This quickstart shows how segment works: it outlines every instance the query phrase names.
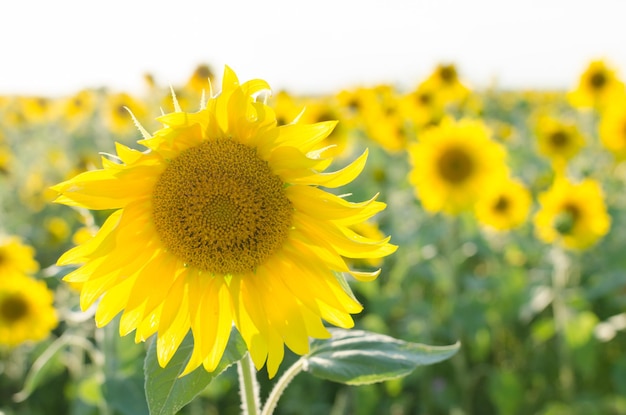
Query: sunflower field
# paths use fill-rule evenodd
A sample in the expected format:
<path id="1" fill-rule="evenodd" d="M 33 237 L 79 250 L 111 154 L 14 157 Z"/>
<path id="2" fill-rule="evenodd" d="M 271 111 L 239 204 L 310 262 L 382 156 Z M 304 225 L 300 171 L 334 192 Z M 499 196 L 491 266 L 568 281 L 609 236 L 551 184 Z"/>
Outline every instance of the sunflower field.
<path id="1" fill-rule="evenodd" d="M 354 85 L 324 96 L 305 96 L 293 91 L 272 91 L 262 80 L 240 81 L 228 66 L 220 76 L 208 65 L 199 65 L 184 84 L 166 88 L 147 73 L 142 95 L 91 87 L 67 96 L 0 96 L 0 415 L 270 414 L 626 415 L 626 231 L 626 103 L 626 91 L 618 69 L 607 60 L 594 60 L 566 90 L 507 90 L 496 86 L 472 88 L 454 63 L 443 62 L 408 90 L 390 84 Z M 361 333 L 374 333 L 358 363 L 346 361 L 342 375 L 329 369 Z M 277 399 L 258 412 L 244 402 Z M 256 379 L 251 398 L 240 391 L 250 376 Z M 276 380 L 286 378 L 285 389 L 274 395 Z M 407 357 L 414 350 L 412 365 L 400 367 Z M 162 376 L 172 366 L 178 373 Z"/>

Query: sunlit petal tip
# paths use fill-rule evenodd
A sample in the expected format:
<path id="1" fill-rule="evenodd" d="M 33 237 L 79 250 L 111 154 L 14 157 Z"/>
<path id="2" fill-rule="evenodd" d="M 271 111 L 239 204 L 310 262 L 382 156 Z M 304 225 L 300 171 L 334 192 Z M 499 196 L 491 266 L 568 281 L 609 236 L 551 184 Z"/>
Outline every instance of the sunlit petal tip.
<path id="1" fill-rule="evenodd" d="M 124 107 L 129 113 L 132 119 L 135 126 L 145 139 L 147 139 L 151 137 L 150 133 L 144 128 L 138 120 L 135 115 L 130 108 L 129 108 L 125 106 Z"/>
<path id="2" fill-rule="evenodd" d="M 170 88 L 172 101 L 174 108 L 174 112 L 178 113 L 182 112 L 182 110 L 180 106 L 175 92 L 173 86 L 170 85 Z"/>
<path id="3" fill-rule="evenodd" d="M 239 81 L 237 76 L 235 72 L 227 65 L 225 65 L 223 74 L 222 83 L 222 94 L 229 92 L 235 89 L 239 86 Z"/>
<path id="4" fill-rule="evenodd" d="M 366 282 L 372 281 L 376 279 L 380 274 L 381 273 L 381 269 L 377 269 L 376 271 L 367 272 L 361 271 L 355 271 L 351 270 L 350 269 L 349 274 L 359 281 Z"/>

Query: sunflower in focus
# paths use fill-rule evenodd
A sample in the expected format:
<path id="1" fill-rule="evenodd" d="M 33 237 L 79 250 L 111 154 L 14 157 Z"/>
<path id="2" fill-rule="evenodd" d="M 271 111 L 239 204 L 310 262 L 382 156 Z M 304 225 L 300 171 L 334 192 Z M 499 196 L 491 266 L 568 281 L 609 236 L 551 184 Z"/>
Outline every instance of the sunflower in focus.
<path id="1" fill-rule="evenodd" d="M 624 94 L 624 85 L 618 77 L 615 70 L 602 60 L 593 60 L 587 67 L 580 77 L 576 88 L 569 93 L 568 97 L 572 105 L 579 108 L 590 108 L 603 109 L 613 98 Z"/>
<path id="2" fill-rule="evenodd" d="M 511 178 L 507 178 L 500 181 L 479 198 L 475 206 L 475 213 L 478 220 L 483 224 L 498 231 L 507 231 L 521 226 L 527 219 L 532 203 L 532 198 L 528 189 L 519 181 Z"/>
<path id="3" fill-rule="evenodd" d="M 626 160 L 626 98 L 615 102 L 608 106 L 601 116 L 599 126 L 599 135 L 602 145 L 614 155 L 617 160 L 621 161 Z"/>
<path id="4" fill-rule="evenodd" d="M 189 330 L 194 337 L 194 348 L 184 375 L 201 366 L 213 372 L 223 355 L 233 323 L 242 336 L 257 369 L 265 364 L 271 378 L 275 375 L 284 356 L 284 345 L 301 356 L 309 351 L 309 337 L 326 338 L 330 336 L 322 320 L 343 328 L 353 327 L 352 315 L 363 308 L 343 286 L 343 272 L 363 282 L 375 279 L 381 271 L 356 271 L 347 266 L 346 259 L 382 258 L 395 251 L 388 238 L 372 239 L 358 235 L 349 228 L 372 217 L 386 207 L 374 197 L 365 202 L 351 202 L 319 188 L 336 188 L 351 182 L 364 168 L 367 151 L 343 169 L 325 173 L 333 159 L 326 158 L 321 144 L 335 127 L 335 121 L 277 126 L 275 113 L 259 98 L 270 89 L 264 80 L 253 80 L 240 84 L 235 73 L 226 66 L 220 95 L 207 99 L 206 107 L 195 113 L 175 112 L 159 117 L 163 127 L 152 135 L 141 129 L 145 139 L 138 142 L 149 150 L 142 153 L 117 143 L 117 160 L 102 159 L 104 169 L 86 172 L 55 186 L 59 203 L 83 208 L 115 210 L 92 239 L 66 252 L 58 261 L 58 265 L 83 264 L 64 279 L 81 285 L 81 308 L 86 309 L 100 299 L 95 317 L 98 327 L 107 324 L 121 311 L 120 335 L 135 331 L 135 341 L 143 341 L 155 334 L 159 365 L 166 366 Z"/>
<path id="5" fill-rule="evenodd" d="M 507 175 L 507 168 L 505 162 L 506 153 L 503 147 L 491 139 L 483 122 L 470 120 L 453 121 L 447 118 L 440 125 L 427 129 L 418 137 L 419 142 L 410 146 L 409 153 L 412 166 L 409 179 L 425 209 L 431 212 L 443 212 L 454 215 L 466 210 L 471 210 L 480 195 L 498 180 Z"/>
<path id="6" fill-rule="evenodd" d="M 539 196 L 540 209 L 534 217 L 534 222 L 537 236 L 543 241 L 549 243 L 559 243 L 567 248 L 579 250 L 586 249 L 594 244 L 609 231 L 611 219 L 608 215 L 600 185 L 592 179 L 586 179 L 579 183 L 573 183 L 563 177 L 559 177 L 550 189 Z"/>
<path id="7" fill-rule="evenodd" d="M 0 238 L 0 280 L 5 279 L 14 274 L 31 274 L 39 271 L 39 265 L 35 258 L 35 251 L 33 247 L 24 243 L 16 236 L 5 236 Z"/>
<path id="8" fill-rule="evenodd" d="M 543 116 L 538 121 L 536 134 L 539 153 L 550 159 L 557 169 L 562 169 L 568 161 L 576 155 L 585 146 L 585 141 L 575 124 L 570 123 L 547 116 Z"/>
<path id="9" fill-rule="evenodd" d="M 39 281 L 21 274 L 12 278 L 0 278 L 0 345 L 13 347 L 28 341 L 39 341 L 45 339 L 58 324 L 58 319 L 53 304 L 54 296 L 43 281 Z"/>

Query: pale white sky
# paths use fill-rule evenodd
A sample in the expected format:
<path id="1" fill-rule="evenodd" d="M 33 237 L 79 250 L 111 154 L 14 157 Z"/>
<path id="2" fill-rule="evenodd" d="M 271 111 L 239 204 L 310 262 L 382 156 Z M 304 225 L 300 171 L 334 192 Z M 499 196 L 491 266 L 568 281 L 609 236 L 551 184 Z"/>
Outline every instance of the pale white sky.
<path id="1" fill-rule="evenodd" d="M 72 93 L 84 87 L 108 87 L 133 91 L 143 88 L 142 74 L 150 71 L 162 85 L 182 83 L 199 63 L 207 63 L 220 73 L 226 63 L 243 79 L 260 78 L 267 80 L 274 90 L 288 88 L 295 92 L 324 93 L 362 84 L 383 83 L 412 86 L 429 73 L 438 62 L 454 62 L 469 85 L 477 87 L 486 86 L 495 77 L 503 87 L 571 87 L 590 59 L 605 58 L 626 78 L 626 0 L 412 0 L 319 0 L 303 2 L 295 0 L 168 0 L 116 0 L 102 1 L 80 0 L 6 0 L 0 4 L 0 94 L 18 93 L 51 95 Z"/>

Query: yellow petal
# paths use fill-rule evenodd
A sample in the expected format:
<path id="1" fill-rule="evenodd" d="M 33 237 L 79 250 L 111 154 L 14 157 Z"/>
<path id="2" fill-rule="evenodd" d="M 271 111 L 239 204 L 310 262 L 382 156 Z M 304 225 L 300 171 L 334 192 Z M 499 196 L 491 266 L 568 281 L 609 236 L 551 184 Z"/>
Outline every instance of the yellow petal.
<path id="1" fill-rule="evenodd" d="M 352 163 L 340 170 L 328 173 L 320 173 L 305 177 L 296 179 L 292 182 L 296 184 L 317 185 L 332 188 L 343 186 L 353 181 L 362 171 L 365 165 L 368 153 L 367 149 L 363 154 Z"/>

